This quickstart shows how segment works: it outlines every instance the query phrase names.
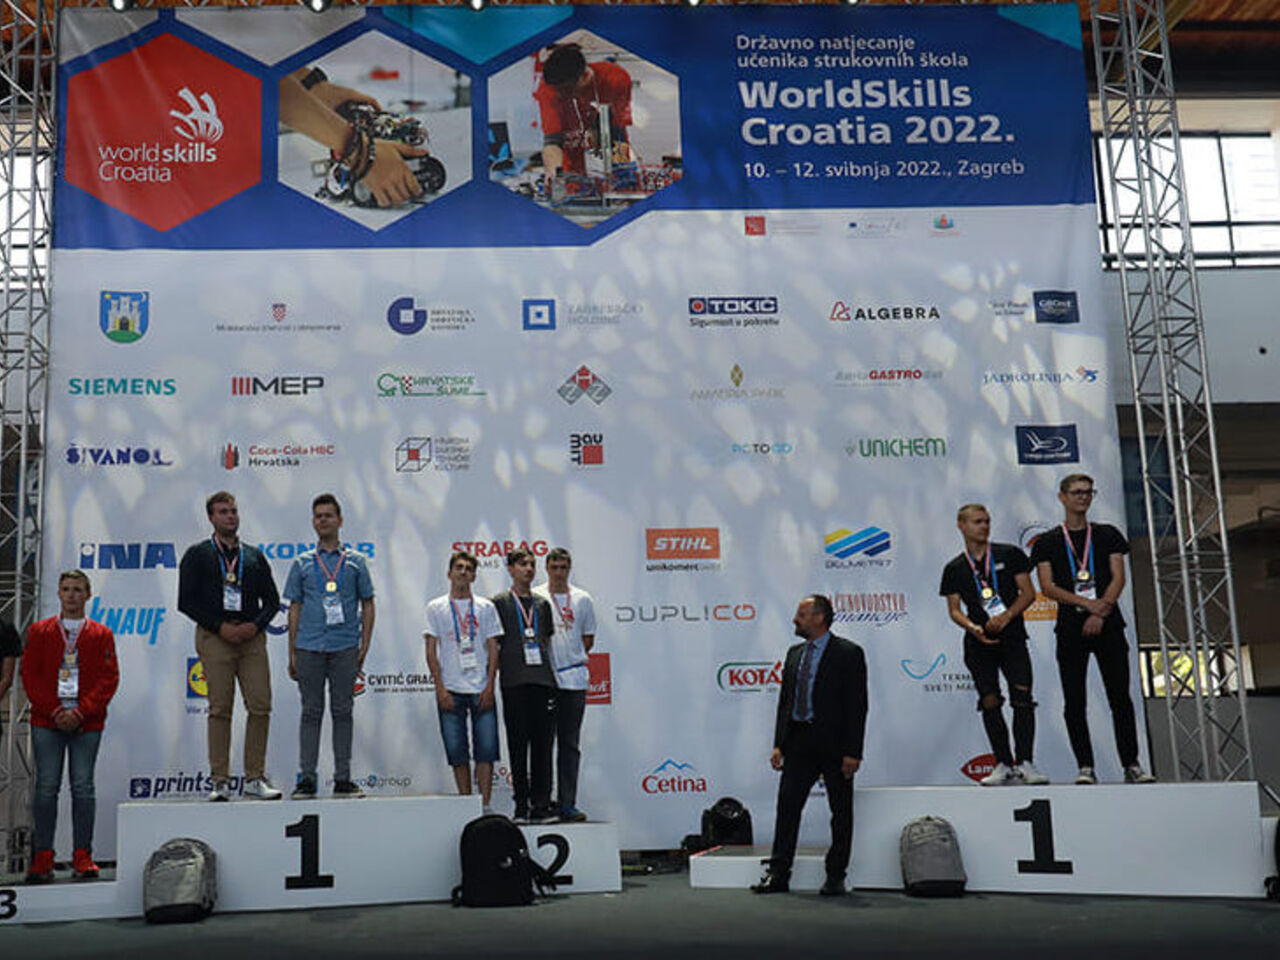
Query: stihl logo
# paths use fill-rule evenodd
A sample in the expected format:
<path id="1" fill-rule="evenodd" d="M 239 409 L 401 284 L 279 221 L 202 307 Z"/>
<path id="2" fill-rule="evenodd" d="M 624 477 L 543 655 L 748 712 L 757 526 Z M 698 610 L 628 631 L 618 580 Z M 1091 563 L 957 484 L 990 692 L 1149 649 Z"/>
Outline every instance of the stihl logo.
<path id="1" fill-rule="evenodd" d="M 648 560 L 691 559 L 720 559 L 720 532 L 718 528 L 648 528 L 646 532 L 646 550 Z"/>
<path id="2" fill-rule="evenodd" d="M 279 396 L 302 396 L 324 388 L 325 381 L 322 376 L 297 376 L 279 376 L 264 380 L 250 376 L 235 376 L 231 378 L 231 391 L 233 396 L 253 396 L 263 394 L 271 394 Z"/>

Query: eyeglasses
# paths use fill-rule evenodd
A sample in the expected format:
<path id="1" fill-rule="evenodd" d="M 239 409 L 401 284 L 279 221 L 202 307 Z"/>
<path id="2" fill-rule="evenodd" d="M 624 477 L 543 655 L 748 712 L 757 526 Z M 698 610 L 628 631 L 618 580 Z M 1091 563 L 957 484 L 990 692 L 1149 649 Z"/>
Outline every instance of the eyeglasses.
<path id="1" fill-rule="evenodd" d="M 1096 488 L 1094 489 L 1072 490 L 1066 491 L 1066 495 L 1074 497 L 1092 498 L 1099 492 Z"/>

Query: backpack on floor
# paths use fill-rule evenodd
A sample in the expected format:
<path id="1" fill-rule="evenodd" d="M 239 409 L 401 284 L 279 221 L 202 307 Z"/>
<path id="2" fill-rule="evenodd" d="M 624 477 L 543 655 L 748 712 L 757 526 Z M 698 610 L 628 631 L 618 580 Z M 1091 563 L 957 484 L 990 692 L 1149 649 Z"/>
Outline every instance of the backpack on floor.
<path id="1" fill-rule="evenodd" d="M 490 813 L 465 824 L 460 841 L 462 883 L 452 890 L 453 905 L 478 907 L 527 905 L 533 902 L 536 891 L 543 896 L 555 886 L 553 877 L 530 857 L 523 833 L 508 817 Z"/>
<path id="2" fill-rule="evenodd" d="M 967 880 L 956 835 L 950 823 L 940 817 L 924 816 L 910 821 L 903 828 L 900 839 L 900 858 L 905 892 L 911 895 L 925 897 L 957 897 L 963 895 Z"/>
<path id="3" fill-rule="evenodd" d="M 148 923 L 170 923 L 199 921 L 212 912 L 215 904 L 217 883 L 216 854 L 210 846 L 201 840 L 190 838 L 174 838 L 164 843 L 149 856 L 145 869 L 143 882 L 144 916 Z"/>
<path id="4" fill-rule="evenodd" d="M 701 836 L 707 847 L 722 845 L 752 845 L 753 841 L 752 819 L 749 811 L 737 798 L 725 797 L 719 800 L 711 807 L 703 811 L 701 823 Z"/>

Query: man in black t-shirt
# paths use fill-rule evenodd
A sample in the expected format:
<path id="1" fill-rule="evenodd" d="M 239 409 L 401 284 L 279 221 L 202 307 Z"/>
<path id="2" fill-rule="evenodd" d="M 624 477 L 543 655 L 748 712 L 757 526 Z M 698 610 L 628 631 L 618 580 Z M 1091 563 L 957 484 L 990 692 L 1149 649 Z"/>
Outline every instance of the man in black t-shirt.
<path id="1" fill-rule="evenodd" d="M 1096 492 L 1091 476 L 1071 473 L 1060 482 L 1059 499 L 1065 510 L 1064 524 L 1037 537 L 1030 557 L 1036 566 L 1041 592 L 1058 604 L 1056 628 L 1058 667 L 1063 690 L 1064 716 L 1071 745 L 1079 767 L 1076 784 L 1095 784 L 1097 780 L 1087 718 L 1087 671 L 1089 655 L 1096 656 L 1112 714 L 1115 739 L 1126 783 L 1151 783 L 1155 779 L 1139 765 L 1135 713 L 1129 691 L 1130 665 L 1123 617 L 1116 604 L 1125 584 L 1124 556 L 1130 548 L 1123 534 L 1112 525 L 1089 523 L 1086 515 Z"/>
<path id="2" fill-rule="evenodd" d="M 21 640 L 15 626 L 8 620 L 0 620 L 0 706 L 2 706 L 13 683 L 16 662 L 21 653 Z M 0 725 L 0 733 L 4 727 Z"/>
<path id="3" fill-rule="evenodd" d="M 990 515 L 982 504 L 967 504 L 958 509 L 957 524 L 966 548 L 944 567 L 939 593 L 947 599 L 950 618 L 964 629 L 964 658 L 977 688 L 979 709 L 997 763 L 991 773 L 980 781 L 984 787 L 1018 783 L 1043 785 L 1049 781 L 1032 764 L 1035 723 L 1031 665 L 1022 614 L 1036 597 L 1030 581 L 1030 563 L 1021 549 L 1014 545 L 990 542 Z M 1003 717 L 999 675 L 1003 671 L 1013 710 L 1016 759 L 1010 749 L 1008 728 Z"/>

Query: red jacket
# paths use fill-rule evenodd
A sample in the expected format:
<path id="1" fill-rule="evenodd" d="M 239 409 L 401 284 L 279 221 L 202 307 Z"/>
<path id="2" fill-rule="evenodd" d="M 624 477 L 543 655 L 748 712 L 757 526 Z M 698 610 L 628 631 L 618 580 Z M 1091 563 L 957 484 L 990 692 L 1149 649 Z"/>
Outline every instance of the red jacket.
<path id="1" fill-rule="evenodd" d="M 106 626 L 86 618 L 77 641 L 79 678 L 78 706 L 72 711 L 81 718 L 81 729 L 88 731 L 103 730 L 108 704 L 118 688 L 119 674 L 113 634 Z M 54 718 L 64 711 L 57 694 L 58 676 L 64 654 L 64 643 L 57 617 L 50 617 L 29 626 L 20 669 L 24 689 L 31 706 L 30 723 L 36 727 L 55 728 Z"/>

